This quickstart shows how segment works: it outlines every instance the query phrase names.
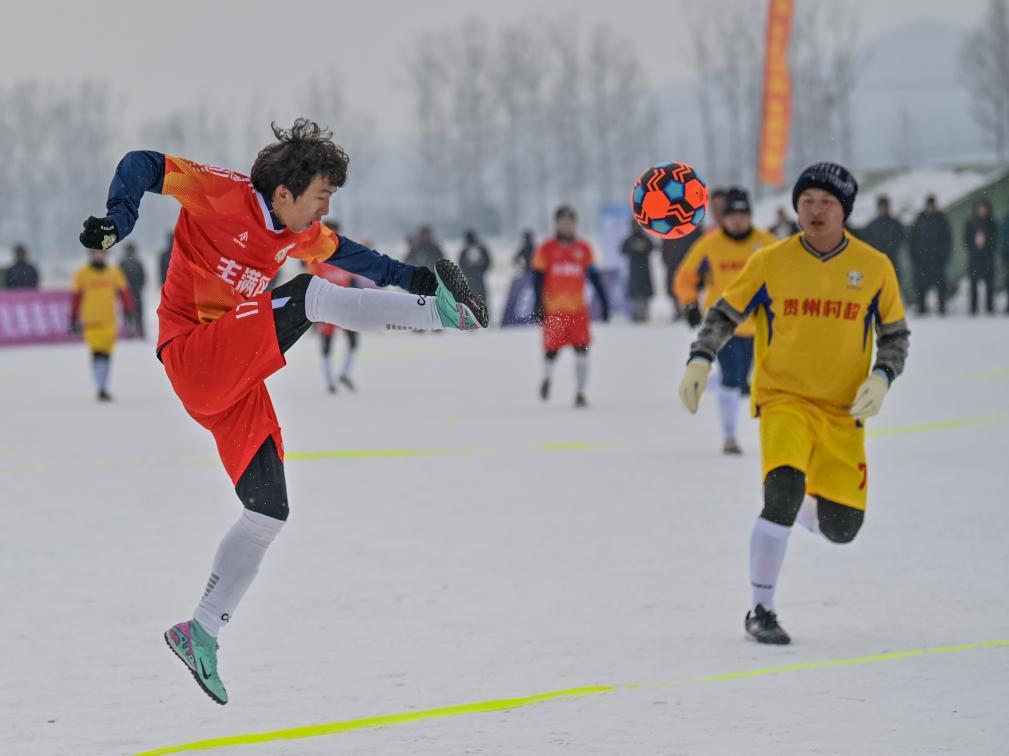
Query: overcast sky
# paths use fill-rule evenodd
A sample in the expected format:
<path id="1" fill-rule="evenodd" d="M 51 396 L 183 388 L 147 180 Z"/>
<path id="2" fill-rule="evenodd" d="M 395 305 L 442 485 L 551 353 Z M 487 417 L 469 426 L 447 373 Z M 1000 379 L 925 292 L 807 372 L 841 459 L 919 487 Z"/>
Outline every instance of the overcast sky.
<path id="1" fill-rule="evenodd" d="M 674 0 L 634 0 L 558 3 L 541 0 L 510 0 L 506 3 L 436 0 L 424 2 L 287 0 L 271 3 L 254 0 L 111 0 L 77 1 L 31 0 L 4 8 L 4 39 L 0 45 L 0 84 L 31 78 L 52 82 L 72 82 L 88 77 L 107 82 L 126 100 L 123 116 L 129 126 L 153 116 L 153 110 L 209 102 L 242 105 L 257 93 L 284 113 L 291 108 L 287 92 L 310 74 L 338 74 L 355 106 L 378 117 L 380 131 L 389 136 L 409 133 L 410 95 L 402 85 L 404 53 L 420 32 L 451 28 L 476 15 L 492 26 L 567 13 L 589 26 L 601 21 L 634 41 L 654 88 L 691 78 L 689 46 L 677 33 L 678 3 Z M 984 13 L 988 0 L 851 0 L 860 17 L 863 42 L 911 20 L 938 20 L 961 26 L 974 26 Z M 713 14 L 723 3 L 709 0 Z"/>

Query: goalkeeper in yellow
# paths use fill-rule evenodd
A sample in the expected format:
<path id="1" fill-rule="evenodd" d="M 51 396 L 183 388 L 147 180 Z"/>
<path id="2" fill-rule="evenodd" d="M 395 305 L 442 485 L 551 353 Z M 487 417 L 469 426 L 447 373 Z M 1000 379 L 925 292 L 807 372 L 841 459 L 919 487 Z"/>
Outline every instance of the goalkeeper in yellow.
<path id="1" fill-rule="evenodd" d="M 111 356 L 118 334 L 116 298 L 120 299 L 124 313 L 131 313 L 134 305 L 127 280 L 119 267 L 107 264 L 105 251 L 100 249 L 89 250 L 89 262 L 75 273 L 72 283 L 72 293 L 70 331 L 76 334 L 81 333 L 92 354 L 92 369 L 99 401 L 111 401 L 108 386 Z"/>
<path id="2" fill-rule="evenodd" d="M 750 576 L 754 603 L 744 622 L 747 634 L 760 643 L 787 644 L 791 639 L 777 621 L 774 594 L 792 525 L 796 522 L 834 543 L 851 543 L 863 523 L 867 497 L 868 473 L 864 444 L 864 421 L 880 411 L 887 389 L 904 368 L 910 336 L 894 269 L 888 257 L 845 232 L 844 223 L 852 209 L 858 186 L 852 175 L 840 165 L 820 162 L 803 171 L 793 190 L 793 200 L 802 232 L 754 253 L 738 276 L 706 314 L 680 386 L 680 397 L 689 411 L 695 413 L 716 354 L 751 312 L 756 319 L 755 366 L 751 403 L 760 424 L 764 505 L 750 539 Z M 872 364 L 874 333 L 877 353 Z"/>
<path id="3" fill-rule="evenodd" d="M 750 200 L 745 190 L 734 186 L 725 192 L 725 207 L 719 227 L 706 234 L 694 244 L 676 272 L 674 289 L 677 299 L 685 306 L 684 313 L 689 326 L 696 327 L 701 323 L 701 311 L 698 305 L 698 287 L 705 288 L 705 310 L 720 299 L 723 292 L 738 275 L 754 251 L 778 241 L 771 233 L 752 227 Z M 729 340 L 717 353 L 720 376 L 720 384 L 717 397 L 723 433 L 723 452 L 727 454 L 742 454 L 736 438 L 739 406 L 743 389 L 748 386 L 752 361 L 755 326 L 751 315 L 740 323 Z"/>

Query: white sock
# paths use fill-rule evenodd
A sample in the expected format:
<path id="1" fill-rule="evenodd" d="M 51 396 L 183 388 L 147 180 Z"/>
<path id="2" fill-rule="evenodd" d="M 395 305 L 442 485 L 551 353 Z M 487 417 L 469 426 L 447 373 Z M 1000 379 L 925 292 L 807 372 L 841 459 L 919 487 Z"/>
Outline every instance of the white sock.
<path id="1" fill-rule="evenodd" d="M 211 575 L 204 595 L 195 610 L 194 617 L 209 634 L 215 637 L 231 616 L 253 581 L 269 546 L 284 525 L 284 521 L 244 509 L 242 515 L 226 534 L 221 542 L 214 559 Z"/>
<path id="2" fill-rule="evenodd" d="M 349 346 L 345 354 L 340 375 L 343 377 L 349 378 L 350 374 L 352 370 L 356 353 L 356 348 L 351 348 Z"/>
<path id="3" fill-rule="evenodd" d="M 92 368 L 94 380 L 98 389 L 104 392 L 107 388 L 110 370 L 110 359 L 106 358 L 101 358 L 92 360 Z"/>
<path id="4" fill-rule="evenodd" d="M 328 387 L 333 385 L 332 363 L 330 355 L 321 355 L 321 369 L 325 385 Z"/>
<path id="5" fill-rule="evenodd" d="M 724 439 L 736 439 L 739 406 L 741 398 L 741 390 L 736 388 L 720 386 L 717 397 Z"/>
<path id="6" fill-rule="evenodd" d="M 548 357 L 544 359 L 544 380 L 550 382 L 552 381 L 553 375 L 557 360 L 557 355 L 552 359 Z"/>
<path id="7" fill-rule="evenodd" d="M 750 547 L 750 578 L 753 596 L 753 607 L 759 604 L 769 611 L 774 611 L 774 596 L 777 582 L 786 551 L 791 528 L 758 517 L 751 534 Z"/>
<path id="8" fill-rule="evenodd" d="M 577 393 L 583 394 L 587 383 L 589 369 L 588 352 L 575 352 L 575 366 Z"/>
<path id="9" fill-rule="evenodd" d="M 821 531 L 819 527 L 818 512 L 818 505 L 817 501 L 814 497 L 806 496 L 803 501 L 796 519 L 796 523 L 815 535 L 820 535 Z"/>
<path id="10" fill-rule="evenodd" d="M 423 297 L 412 294 L 340 287 L 314 275 L 307 289 L 305 303 L 306 317 L 313 322 L 327 322 L 353 331 L 410 330 L 440 330 L 444 327 L 437 310 L 435 297 Z"/>

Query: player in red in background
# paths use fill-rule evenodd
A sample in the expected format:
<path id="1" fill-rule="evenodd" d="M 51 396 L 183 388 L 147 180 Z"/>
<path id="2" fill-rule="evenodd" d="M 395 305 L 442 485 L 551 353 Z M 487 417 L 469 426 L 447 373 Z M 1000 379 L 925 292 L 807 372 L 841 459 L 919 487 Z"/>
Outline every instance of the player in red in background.
<path id="1" fill-rule="evenodd" d="M 277 141 L 259 152 L 249 177 L 156 152 L 130 152 L 121 160 L 109 189 L 107 218 L 88 217 L 80 238 L 85 247 L 107 249 L 132 232 L 145 191 L 173 195 L 182 205 L 174 233 L 174 246 L 158 312 L 160 328 L 156 353 L 187 412 L 214 435 L 222 462 L 245 509 L 218 547 L 207 587 L 191 620 L 174 625 L 164 637 L 210 698 L 224 705 L 229 698 L 217 670 L 217 633 L 230 618 L 255 577 L 267 550 L 289 515 L 280 428 L 264 380 L 285 365 L 284 353 L 317 321 L 355 330 L 469 329 L 487 326 L 486 306 L 471 294 L 457 265 L 440 260 L 433 271 L 406 265 L 332 232 L 319 222 L 329 211 L 330 196 L 346 182 L 349 158 L 316 123 L 300 118 L 289 131 L 273 127 Z M 270 292 L 266 287 L 288 256 L 314 263 L 329 261 L 384 286 L 396 285 L 410 292 L 402 294 L 340 287 L 305 272 Z"/>
<path id="2" fill-rule="evenodd" d="M 315 323 L 315 329 L 320 338 L 322 371 L 324 382 L 329 393 L 336 394 L 337 388 L 333 373 L 331 356 L 333 339 L 338 332 L 346 333 L 348 344 L 338 381 L 352 392 L 357 388 L 350 377 L 360 340 L 357 332 L 340 328 L 330 323 Z M 334 265 L 326 263 L 312 263 L 306 265 L 307 272 L 321 277 L 335 285 L 352 288 L 357 286 L 354 275 Z M 339 224 L 335 222 L 326 222 L 326 226 L 335 234 L 339 234 Z"/>
<path id="3" fill-rule="evenodd" d="M 602 308 L 602 319 L 607 322 L 609 315 L 609 304 L 601 279 L 594 264 L 592 251 L 587 242 L 575 236 L 577 217 L 572 207 L 563 204 L 555 213 L 555 237 L 544 242 L 534 253 L 530 267 L 535 277 L 536 304 L 535 311 L 542 319 L 545 354 L 544 365 L 544 376 L 540 389 L 540 397 L 545 401 L 549 396 L 553 372 L 559 350 L 565 346 L 572 345 L 576 356 L 576 407 L 586 407 L 585 389 L 588 375 L 588 349 L 591 342 L 589 308 L 585 299 L 586 278 L 592 283 Z"/>

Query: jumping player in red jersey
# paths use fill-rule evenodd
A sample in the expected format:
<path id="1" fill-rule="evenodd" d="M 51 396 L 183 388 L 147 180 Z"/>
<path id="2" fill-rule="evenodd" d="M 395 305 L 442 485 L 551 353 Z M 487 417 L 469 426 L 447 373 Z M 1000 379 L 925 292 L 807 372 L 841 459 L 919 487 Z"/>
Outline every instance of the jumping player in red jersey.
<path id="1" fill-rule="evenodd" d="M 591 342 L 589 309 L 585 299 L 586 278 L 592 284 L 602 307 L 602 319 L 607 322 L 609 315 L 609 304 L 601 279 L 594 264 L 592 251 L 587 242 L 575 236 L 577 217 L 573 208 L 565 205 L 558 208 L 555 214 L 555 237 L 546 241 L 535 251 L 530 265 L 535 277 L 536 304 L 535 310 L 542 318 L 545 355 L 544 362 L 544 377 L 540 387 L 540 396 L 545 401 L 549 396 L 554 368 L 559 350 L 565 346 L 572 345 L 576 356 L 576 407 L 586 407 L 585 389 L 588 375 L 588 349 Z"/>
<path id="2" fill-rule="evenodd" d="M 448 327 L 464 330 L 487 326 L 486 306 L 471 293 L 458 267 L 444 259 L 433 270 L 406 265 L 332 232 L 319 221 L 328 213 L 330 198 L 346 181 L 349 158 L 316 123 L 300 118 L 289 131 L 273 127 L 277 141 L 260 151 L 248 176 L 152 151 L 129 152 L 119 164 L 109 190 L 106 218 L 88 217 L 79 240 L 88 248 L 107 249 L 132 232 L 145 191 L 171 195 L 181 203 L 169 269 L 158 312 L 160 329 L 156 353 L 187 413 L 214 435 L 220 456 L 245 510 L 218 547 L 208 584 L 191 620 L 174 625 L 165 634 L 166 641 L 210 698 L 223 705 L 229 698 L 217 670 L 217 637 L 253 581 L 267 549 L 289 516 L 280 427 L 264 381 L 286 364 L 284 354 L 315 322 L 331 323 L 350 330 L 437 330 Z M 314 263 L 328 261 L 383 286 L 396 285 L 410 294 L 345 288 L 304 272 L 270 292 L 266 287 L 288 256 Z"/>

